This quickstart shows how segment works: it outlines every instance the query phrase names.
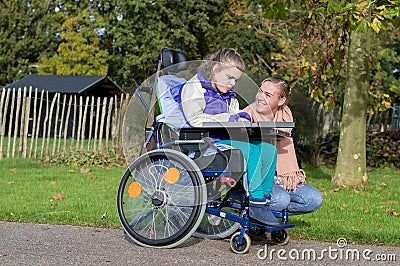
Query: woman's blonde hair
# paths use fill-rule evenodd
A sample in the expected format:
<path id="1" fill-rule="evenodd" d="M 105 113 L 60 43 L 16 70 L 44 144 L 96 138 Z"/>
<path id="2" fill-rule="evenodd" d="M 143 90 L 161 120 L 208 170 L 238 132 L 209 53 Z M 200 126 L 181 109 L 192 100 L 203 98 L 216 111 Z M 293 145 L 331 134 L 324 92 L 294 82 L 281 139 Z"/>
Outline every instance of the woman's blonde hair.
<path id="1" fill-rule="evenodd" d="M 280 96 L 286 98 L 286 103 L 289 99 L 291 94 L 291 89 L 288 82 L 284 79 L 282 77 L 278 77 L 274 76 L 275 77 L 271 77 L 264 79 L 261 83 L 261 85 L 266 82 L 270 82 L 274 84 L 278 84 L 280 89 Z"/>

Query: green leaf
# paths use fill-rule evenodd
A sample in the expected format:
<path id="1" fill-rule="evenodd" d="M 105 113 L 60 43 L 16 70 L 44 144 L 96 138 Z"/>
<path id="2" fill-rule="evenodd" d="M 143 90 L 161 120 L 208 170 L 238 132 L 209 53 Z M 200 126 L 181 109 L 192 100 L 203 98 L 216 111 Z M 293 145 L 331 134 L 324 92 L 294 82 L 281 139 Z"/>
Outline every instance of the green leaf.
<path id="1" fill-rule="evenodd" d="M 274 5 L 274 9 L 276 10 L 276 18 L 278 19 L 285 20 L 286 18 L 286 13 L 285 4 L 281 2 L 278 1 L 278 3 Z"/>
<path id="2" fill-rule="evenodd" d="M 331 110 L 335 107 L 335 103 L 332 101 L 328 101 L 324 103 L 324 106 L 329 108 Z"/>
<path id="3" fill-rule="evenodd" d="M 355 31 L 358 32 L 367 33 L 369 29 L 368 21 L 364 20 L 360 20 L 362 21 L 357 22 L 355 26 Z"/>

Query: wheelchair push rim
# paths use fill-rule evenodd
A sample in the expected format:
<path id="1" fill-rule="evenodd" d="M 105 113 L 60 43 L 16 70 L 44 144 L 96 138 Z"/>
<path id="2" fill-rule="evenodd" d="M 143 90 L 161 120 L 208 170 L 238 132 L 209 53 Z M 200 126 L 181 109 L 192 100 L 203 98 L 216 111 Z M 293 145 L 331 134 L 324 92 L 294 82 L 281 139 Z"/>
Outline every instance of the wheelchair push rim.
<path id="1" fill-rule="evenodd" d="M 126 233 L 133 241 L 142 246 L 161 248 L 171 248 L 177 246 L 190 237 L 200 224 L 206 208 L 207 193 L 203 177 L 197 166 L 187 156 L 180 152 L 172 150 L 155 150 L 141 156 L 131 164 L 124 174 L 118 190 L 117 205 L 120 221 Z"/>

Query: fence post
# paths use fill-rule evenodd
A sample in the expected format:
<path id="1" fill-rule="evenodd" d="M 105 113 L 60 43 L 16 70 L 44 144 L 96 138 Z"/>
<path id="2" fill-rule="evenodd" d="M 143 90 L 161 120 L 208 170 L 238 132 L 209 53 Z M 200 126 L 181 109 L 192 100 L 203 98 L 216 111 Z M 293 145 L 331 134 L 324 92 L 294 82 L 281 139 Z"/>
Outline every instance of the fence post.
<path id="1" fill-rule="evenodd" d="M 42 90 L 39 104 L 39 109 L 37 123 L 35 137 L 35 143 L 34 154 L 34 158 L 38 157 L 37 156 L 38 143 L 39 131 L 41 127 L 41 120 L 42 112 L 44 97 L 44 90 Z M 43 140 L 43 137 L 42 138 Z"/>
<path id="2" fill-rule="evenodd" d="M 24 92 L 25 104 L 25 108 L 24 113 L 25 111 L 25 117 L 23 134 L 22 139 L 23 139 L 22 144 L 23 142 L 22 151 L 22 157 L 25 158 L 27 157 L 28 139 L 28 135 L 30 116 L 30 106 L 32 94 L 32 87 L 29 88 L 28 96 L 27 98 Z"/>
<path id="3" fill-rule="evenodd" d="M 86 128 L 87 120 L 87 115 L 89 104 L 89 100 L 90 96 L 86 96 L 83 115 L 82 123 L 81 138 L 81 146 L 80 150 L 83 151 L 84 149 L 84 144 Z"/>
<path id="4" fill-rule="evenodd" d="M 16 157 L 15 156 L 15 152 L 17 139 L 19 132 L 18 133 L 19 127 L 19 118 L 21 102 L 21 88 L 18 88 L 17 95 L 17 99 L 15 107 L 16 109 L 14 124 L 14 130 L 12 150 L 12 158 Z M 10 126 L 11 128 L 11 124 L 10 122 Z M 11 108 L 14 108 L 14 104 L 13 107 Z M 10 121 L 12 121 L 11 118 Z"/>
<path id="5" fill-rule="evenodd" d="M 393 111 L 392 128 L 394 130 L 399 130 L 399 120 L 400 110 L 400 106 L 398 106 L 395 102 L 393 105 Z"/>
<path id="6" fill-rule="evenodd" d="M 0 159 L 4 158 L 3 157 L 3 146 L 4 132 L 6 115 L 7 111 L 8 102 L 7 100 L 5 106 L 4 104 L 4 100 L 7 93 L 8 96 L 8 91 L 7 91 L 4 89 L 1 90 L 0 110 Z M 8 97 L 6 98 L 8 99 Z"/>
<path id="7" fill-rule="evenodd" d="M 33 119 L 32 123 L 31 136 L 29 153 L 28 158 L 32 158 L 33 144 L 34 144 L 36 129 L 37 111 L 37 94 L 38 90 L 39 89 L 35 88 L 35 92 L 33 100 Z M 32 88 L 31 86 L 30 88 Z M 35 155 L 34 157 L 36 157 Z"/>

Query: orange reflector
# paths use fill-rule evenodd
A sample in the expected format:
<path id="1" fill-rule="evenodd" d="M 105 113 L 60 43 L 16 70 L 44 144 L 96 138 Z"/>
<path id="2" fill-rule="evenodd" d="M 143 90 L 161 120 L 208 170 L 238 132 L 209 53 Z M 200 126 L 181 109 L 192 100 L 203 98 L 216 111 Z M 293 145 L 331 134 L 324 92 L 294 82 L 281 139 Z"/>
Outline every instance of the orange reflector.
<path id="1" fill-rule="evenodd" d="M 129 185 L 128 190 L 128 192 L 129 196 L 133 198 L 137 198 L 141 193 L 141 185 L 137 182 L 133 182 Z"/>
<path id="2" fill-rule="evenodd" d="M 179 170 L 175 168 L 169 168 L 166 172 L 164 176 L 165 179 L 167 183 L 172 184 L 176 183 L 179 179 L 180 175 Z"/>

